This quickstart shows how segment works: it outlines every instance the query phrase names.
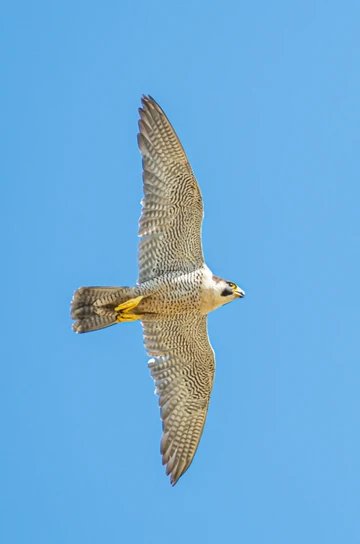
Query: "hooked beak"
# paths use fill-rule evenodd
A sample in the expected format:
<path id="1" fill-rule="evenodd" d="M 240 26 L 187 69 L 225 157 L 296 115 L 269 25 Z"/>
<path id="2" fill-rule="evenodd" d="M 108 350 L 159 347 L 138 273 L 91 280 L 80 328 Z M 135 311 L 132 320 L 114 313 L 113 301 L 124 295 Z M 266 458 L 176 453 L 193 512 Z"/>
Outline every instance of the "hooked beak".
<path id="1" fill-rule="evenodd" d="M 238 288 L 234 291 L 234 295 L 238 298 L 243 298 L 245 295 L 245 293 L 242 289 Z"/>

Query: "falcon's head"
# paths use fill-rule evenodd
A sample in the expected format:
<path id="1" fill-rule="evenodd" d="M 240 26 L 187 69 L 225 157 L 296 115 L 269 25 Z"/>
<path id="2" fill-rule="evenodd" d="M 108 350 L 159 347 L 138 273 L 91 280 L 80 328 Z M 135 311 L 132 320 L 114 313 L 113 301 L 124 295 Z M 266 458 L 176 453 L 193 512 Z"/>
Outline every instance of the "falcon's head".
<path id="1" fill-rule="evenodd" d="M 236 298 L 241 298 L 245 296 L 245 292 L 234 283 L 226 280 L 221 280 L 221 293 L 220 293 L 222 297 L 225 297 L 225 302 L 223 303 L 229 302 L 235 299 Z"/>
<path id="2" fill-rule="evenodd" d="M 212 300 L 212 309 L 214 309 L 230 302 L 237 298 L 242 298 L 245 296 L 245 292 L 234 283 L 219 277 L 219 276 L 212 275 L 212 279 L 209 286 L 214 298 Z"/>
<path id="3" fill-rule="evenodd" d="M 201 305 L 200 309 L 201 313 L 205 314 L 214 310 L 234 300 L 235 299 L 244 297 L 245 292 L 234 283 L 212 274 L 206 267 L 204 270 L 203 280 L 201 292 Z"/>

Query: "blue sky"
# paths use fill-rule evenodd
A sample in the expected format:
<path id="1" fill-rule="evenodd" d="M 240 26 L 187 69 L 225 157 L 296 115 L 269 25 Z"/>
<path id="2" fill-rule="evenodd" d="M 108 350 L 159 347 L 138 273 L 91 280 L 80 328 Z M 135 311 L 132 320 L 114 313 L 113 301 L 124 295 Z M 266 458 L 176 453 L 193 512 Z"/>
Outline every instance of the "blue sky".
<path id="1" fill-rule="evenodd" d="M 3 261 L 0 272 L 3 288 L 0 397 L 2 420 L 0 473 L 1 503 L 0 541 L 5 544 L 146 543 L 171 542 L 311 544 L 360 542 L 359 335 L 359 247 L 360 5 L 356 1 L 190 2 L 39 2 L 7 2 L 2 16 L 1 148 Z M 203 238 L 206 260 L 213 272 L 237 283 L 246 290 L 246 297 L 209 315 L 209 333 L 217 358 L 216 378 L 206 428 L 193 465 L 173 489 L 162 469 L 159 448 L 161 425 L 139 324 L 126 324 L 80 337 L 71 332 L 69 304 L 73 290 L 82 285 L 128 285 L 137 278 L 137 224 L 142 194 L 140 157 L 135 140 L 141 93 L 150 93 L 162 106 L 180 136 L 200 184 L 205 203 Z"/>

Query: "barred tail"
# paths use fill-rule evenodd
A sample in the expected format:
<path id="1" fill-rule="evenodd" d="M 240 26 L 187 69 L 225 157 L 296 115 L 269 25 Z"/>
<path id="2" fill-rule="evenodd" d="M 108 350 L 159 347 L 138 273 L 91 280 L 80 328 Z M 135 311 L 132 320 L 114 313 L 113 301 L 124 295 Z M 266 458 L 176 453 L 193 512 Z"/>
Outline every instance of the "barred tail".
<path id="1" fill-rule="evenodd" d="M 71 317 L 75 322 L 72 327 L 75 332 L 80 333 L 84 333 L 97 330 L 108 327 L 116 323 L 119 312 L 114 310 L 117 306 L 132 298 L 134 288 L 130 287 L 80 287 L 74 294 L 71 303 Z"/>

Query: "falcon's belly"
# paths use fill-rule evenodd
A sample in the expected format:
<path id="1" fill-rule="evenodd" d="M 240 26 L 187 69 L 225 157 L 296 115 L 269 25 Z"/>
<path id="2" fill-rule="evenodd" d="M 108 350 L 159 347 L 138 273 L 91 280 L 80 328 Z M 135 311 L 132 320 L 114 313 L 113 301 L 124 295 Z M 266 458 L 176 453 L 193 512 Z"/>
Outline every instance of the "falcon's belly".
<path id="1" fill-rule="evenodd" d="M 144 319 L 154 319 L 155 315 L 162 316 L 170 316 L 193 311 L 197 311 L 203 316 L 224 304 L 224 298 L 219 296 L 212 274 L 208 267 L 204 264 L 202 268 L 187 274 L 178 275 L 174 274 L 165 276 L 156 279 L 157 285 L 162 284 L 161 289 L 148 296 L 145 296 L 136 309 L 136 313 L 143 314 Z"/>
<path id="2" fill-rule="evenodd" d="M 161 289 L 143 299 L 136 309 L 136 313 L 143 314 L 143 319 L 154 319 L 155 316 L 171 316 L 180 313 L 190 312 L 196 310 L 200 311 L 201 305 L 201 289 L 203 276 L 203 272 L 201 269 L 188 274 L 167 276 L 156 279 L 161 281 L 162 287 Z"/>

